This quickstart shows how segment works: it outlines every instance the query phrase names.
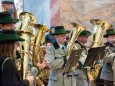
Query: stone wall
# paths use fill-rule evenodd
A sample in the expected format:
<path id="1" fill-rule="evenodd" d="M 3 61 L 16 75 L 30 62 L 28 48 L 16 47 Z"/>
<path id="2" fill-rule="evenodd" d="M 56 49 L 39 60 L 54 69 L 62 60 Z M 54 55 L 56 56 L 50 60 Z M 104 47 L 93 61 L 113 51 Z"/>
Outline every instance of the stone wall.
<path id="1" fill-rule="evenodd" d="M 64 25 L 64 26 L 68 28 L 70 23 L 73 22 L 77 22 L 87 27 L 87 29 L 93 30 L 92 29 L 92 24 L 90 24 L 90 20 L 92 19 L 96 19 L 94 18 L 104 20 L 114 25 L 112 26 L 115 27 L 115 9 L 114 11 L 115 7 L 115 0 L 61 0 L 60 13 L 60 23 Z"/>
<path id="2" fill-rule="evenodd" d="M 70 29 L 71 31 L 72 27 L 70 23 L 72 22 L 76 22 L 84 26 L 93 33 L 94 31 L 94 27 L 90 22 L 91 19 L 100 19 L 108 22 L 113 25 L 113 28 L 115 28 L 115 0 L 60 0 L 61 5 L 60 8 L 60 24 L 65 26 L 65 28 Z M 93 39 L 92 36 L 88 39 L 88 41 L 87 45 L 90 45 L 91 44 Z M 105 39 L 101 40 L 104 42 L 105 42 Z"/>

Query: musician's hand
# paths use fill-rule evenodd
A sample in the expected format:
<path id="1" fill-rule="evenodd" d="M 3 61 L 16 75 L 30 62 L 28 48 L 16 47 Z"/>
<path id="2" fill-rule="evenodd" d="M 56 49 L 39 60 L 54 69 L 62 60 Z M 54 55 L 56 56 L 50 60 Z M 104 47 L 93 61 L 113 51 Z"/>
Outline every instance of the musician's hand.
<path id="1" fill-rule="evenodd" d="M 42 64 L 46 67 L 48 67 L 47 61 L 45 60 L 44 59 Z"/>
<path id="2" fill-rule="evenodd" d="M 33 84 L 34 78 L 30 73 L 29 70 L 26 77 L 27 80 L 29 80 L 29 83 L 32 84 Z"/>
<path id="3" fill-rule="evenodd" d="M 72 67 L 73 72 L 74 71 L 78 69 L 79 64 L 77 62 L 77 64 L 73 66 L 75 67 Z"/>
<path id="4" fill-rule="evenodd" d="M 67 56 L 66 58 L 68 61 L 69 57 L 69 56 Z"/>
<path id="5" fill-rule="evenodd" d="M 109 59 L 111 57 L 115 57 L 115 53 L 112 53 L 108 55 Z"/>
<path id="6" fill-rule="evenodd" d="M 41 69 L 45 68 L 45 64 L 42 63 L 41 65 L 38 61 L 37 66 L 38 66 L 40 70 Z"/>
<path id="7" fill-rule="evenodd" d="M 40 86 L 44 86 L 46 85 L 42 85 Z"/>
<path id="8" fill-rule="evenodd" d="M 113 85 L 115 86 L 115 82 L 113 82 Z"/>

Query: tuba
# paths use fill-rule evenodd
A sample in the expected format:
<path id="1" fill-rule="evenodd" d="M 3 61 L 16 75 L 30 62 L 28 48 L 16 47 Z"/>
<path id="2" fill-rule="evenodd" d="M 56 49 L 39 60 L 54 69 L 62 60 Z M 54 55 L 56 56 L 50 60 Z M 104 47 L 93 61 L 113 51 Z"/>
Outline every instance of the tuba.
<path id="1" fill-rule="evenodd" d="M 73 23 L 72 22 L 73 27 L 74 27 L 72 31 L 72 33 L 73 33 L 69 43 L 68 42 L 66 54 L 67 57 L 70 56 L 72 50 L 74 46 L 76 39 L 83 30 L 85 30 L 85 27 L 80 25 L 81 24 Z"/>
<path id="2" fill-rule="evenodd" d="M 45 34 L 45 33 L 49 31 L 49 29 L 44 25 L 39 24 L 35 24 L 34 27 L 35 29 L 36 27 L 37 31 L 35 38 L 33 49 L 33 59 L 32 60 L 34 65 L 36 65 L 36 62 L 37 54 L 40 50 L 40 53 L 42 49 L 40 47 L 40 42 L 43 37 Z"/>
<path id="3" fill-rule="evenodd" d="M 105 21 L 97 19 L 92 19 L 91 18 L 90 23 L 94 25 L 94 32 L 93 39 L 91 47 L 94 48 L 104 46 L 102 43 L 102 40 L 104 32 L 109 28 L 113 26 L 112 25 Z M 94 81 L 97 77 L 102 66 L 102 62 L 101 64 L 97 64 L 95 65 L 94 63 L 93 68 L 94 69 L 90 69 L 90 71 L 88 73 L 89 80 L 92 82 L 94 82 Z M 103 56 L 107 55 L 106 54 L 105 52 Z"/>
<path id="4" fill-rule="evenodd" d="M 22 44 L 21 45 L 22 49 L 20 50 L 23 50 L 22 55 L 22 68 L 23 72 L 22 77 L 23 75 L 22 79 L 25 79 L 28 69 L 28 62 L 29 58 L 27 57 L 30 57 L 29 53 L 30 39 L 30 38 L 33 34 L 31 29 L 34 23 L 36 23 L 36 19 L 31 13 L 27 12 L 22 12 L 22 14 L 21 12 L 19 16 L 21 23 L 21 27 L 20 28 L 17 32 L 19 36 L 25 39 L 25 41 L 20 43 Z"/>
<path id="5" fill-rule="evenodd" d="M 44 54 L 43 52 L 43 48 L 42 44 L 43 46 L 42 42 L 43 44 L 42 40 L 44 37 L 45 33 L 49 31 L 49 30 L 45 25 L 39 24 L 34 24 L 34 28 L 36 29 L 35 40 L 34 38 L 33 52 L 33 58 L 32 59 L 33 65 L 37 65 L 37 61 L 38 63 L 37 59 L 39 59 L 41 62 L 40 63 L 44 62 L 43 61 Z M 41 78 L 43 79 L 47 77 L 42 77 L 49 73 L 47 71 L 46 69 L 47 68 L 40 70 L 39 75 L 37 75 L 37 78 L 36 82 L 38 84 L 40 83 L 38 82 L 37 81 L 39 81 L 40 77 Z M 45 71 L 45 74 L 42 74 L 43 71 Z M 37 54 L 39 53 L 39 58 L 38 58 Z"/>
<path id="6" fill-rule="evenodd" d="M 92 48 L 97 47 L 103 46 L 102 45 L 102 40 L 104 32 L 109 28 L 113 26 L 112 25 L 105 21 L 97 19 L 93 19 L 89 21 L 94 25 L 94 32 L 93 41 L 91 47 L 94 47 Z"/>

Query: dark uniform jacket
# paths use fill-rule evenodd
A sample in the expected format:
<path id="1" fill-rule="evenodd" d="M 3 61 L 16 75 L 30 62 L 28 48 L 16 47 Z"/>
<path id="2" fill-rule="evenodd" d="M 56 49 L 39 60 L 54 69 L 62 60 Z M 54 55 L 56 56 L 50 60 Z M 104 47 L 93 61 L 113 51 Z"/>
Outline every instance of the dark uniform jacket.
<path id="1" fill-rule="evenodd" d="M 0 86 L 29 86 L 29 81 L 27 80 L 20 80 L 20 77 L 17 69 L 15 64 L 13 60 L 9 59 L 4 62 L 4 61 L 7 57 L 8 56 L 4 56 L 0 57 Z M 3 61 L 4 63 L 3 67 L 2 68 Z"/>

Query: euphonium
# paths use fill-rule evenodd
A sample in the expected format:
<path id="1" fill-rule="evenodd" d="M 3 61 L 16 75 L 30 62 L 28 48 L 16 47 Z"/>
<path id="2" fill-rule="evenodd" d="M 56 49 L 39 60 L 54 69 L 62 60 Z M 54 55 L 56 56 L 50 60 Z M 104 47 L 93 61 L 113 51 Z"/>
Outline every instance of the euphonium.
<path id="1" fill-rule="evenodd" d="M 36 65 L 37 52 L 38 53 L 40 49 L 40 42 L 42 38 L 45 34 L 45 33 L 49 31 L 49 29 L 44 25 L 39 24 L 35 24 L 34 27 L 38 30 L 36 34 L 33 48 L 33 64 Z"/>
<path id="2" fill-rule="evenodd" d="M 72 33 L 73 33 L 69 43 L 68 42 L 66 54 L 67 57 L 70 56 L 72 50 L 74 46 L 76 39 L 83 30 L 85 30 L 85 27 L 80 25 L 81 24 L 73 23 L 72 22 L 74 29 L 73 27 Z"/>
<path id="3" fill-rule="evenodd" d="M 102 43 L 102 41 L 103 35 L 106 30 L 112 26 L 112 25 L 105 21 L 97 19 L 91 19 L 90 21 L 94 26 L 94 32 L 93 39 L 91 47 L 94 48 L 104 46 Z M 90 81 L 94 81 L 94 79 L 96 79 L 102 66 L 102 64 L 97 64 L 92 66 L 94 67 L 94 68 L 90 70 L 89 74 L 88 75 L 88 76 L 90 80 Z"/>
<path id="4" fill-rule="evenodd" d="M 30 13 L 26 12 L 22 12 L 22 14 L 21 12 L 19 16 L 21 21 L 21 26 L 19 31 L 18 32 L 19 35 L 24 39 L 25 39 L 25 41 L 21 43 L 23 52 L 22 59 L 23 59 L 22 63 L 23 67 L 23 79 L 25 79 L 28 69 L 28 57 L 30 57 L 29 54 L 30 38 L 33 34 L 31 30 L 30 30 L 33 24 L 36 23 L 36 20 L 34 16 Z"/>

